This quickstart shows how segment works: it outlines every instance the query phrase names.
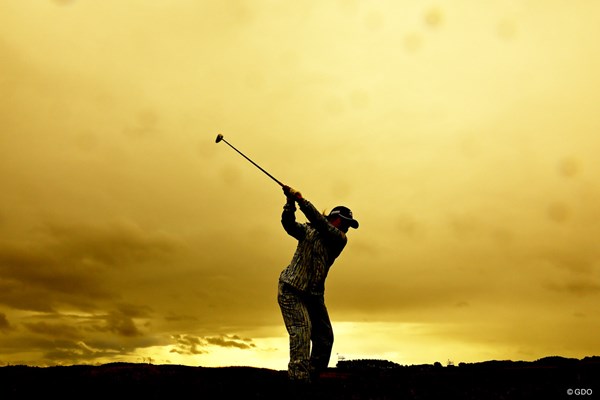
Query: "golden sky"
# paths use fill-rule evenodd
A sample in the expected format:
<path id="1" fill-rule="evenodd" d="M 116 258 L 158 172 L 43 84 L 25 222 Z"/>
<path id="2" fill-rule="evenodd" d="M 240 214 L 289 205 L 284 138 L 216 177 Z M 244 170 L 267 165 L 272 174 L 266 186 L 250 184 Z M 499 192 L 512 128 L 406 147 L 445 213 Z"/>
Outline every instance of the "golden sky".
<path id="1" fill-rule="evenodd" d="M 361 223 L 329 274 L 326 297 L 336 336 L 331 366 L 338 358 L 383 358 L 403 364 L 481 361 L 491 359 L 531 360 L 551 355 L 579 358 L 598 354 L 600 323 L 597 308 L 600 297 L 600 162 L 600 50 L 600 2 L 546 0 L 422 2 L 345 0 L 288 2 L 273 1 L 109 0 L 3 0 L 0 9 L 0 363 L 42 365 L 128 361 L 212 366 L 245 365 L 286 369 L 287 336 L 276 301 L 277 278 L 294 253 L 295 242 L 279 224 L 284 197 L 279 187 L 225 144 L 214 144 L 217 132 L 282 181 L 298 189 L 321 210 L 346 204 Z"/>

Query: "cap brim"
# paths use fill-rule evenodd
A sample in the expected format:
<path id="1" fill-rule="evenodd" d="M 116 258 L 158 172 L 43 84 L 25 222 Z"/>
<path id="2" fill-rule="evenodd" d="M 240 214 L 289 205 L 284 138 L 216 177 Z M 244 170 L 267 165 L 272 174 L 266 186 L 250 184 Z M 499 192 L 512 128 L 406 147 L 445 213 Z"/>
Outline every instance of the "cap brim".
<path id="1" fill-rule="evenodd" d="M 355 229 L 357 229 L 359 226 L 359 222 L 353 219 L 348 218 L 342 215 L 339 215 L 342 219 L 349 223 L 349 226 Z"/>

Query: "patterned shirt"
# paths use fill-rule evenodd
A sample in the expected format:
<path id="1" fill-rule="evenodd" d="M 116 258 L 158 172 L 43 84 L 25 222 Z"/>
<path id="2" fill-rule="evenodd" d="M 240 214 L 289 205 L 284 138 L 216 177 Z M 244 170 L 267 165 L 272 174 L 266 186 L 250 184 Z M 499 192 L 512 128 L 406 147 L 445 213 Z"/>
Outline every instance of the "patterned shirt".
<path id="1" fill-rule="evenodd" d="M 326 277 L 330 268 L 347 243 L 347 238 L 345 233 L 330 224 L 326 217 L 322 214 L 306 199 L 297 200 L 300 208 L 310 223 L 297 223 L 295 217 L 296 207 L 294 201 L 288 201 L 284 206 L 281 221 L 283 226 L 287 233 L 298 240 L 298 245 L 290 264 L 281 273 L 280 280 L 305 293 L 313 295 L 323 295 Z"/>

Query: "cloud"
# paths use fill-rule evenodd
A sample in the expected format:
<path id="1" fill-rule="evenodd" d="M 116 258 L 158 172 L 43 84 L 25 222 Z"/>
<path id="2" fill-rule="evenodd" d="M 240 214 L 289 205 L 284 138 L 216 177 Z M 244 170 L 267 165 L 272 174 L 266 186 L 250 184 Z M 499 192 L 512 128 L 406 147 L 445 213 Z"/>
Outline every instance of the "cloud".
<path id="1" fill-rule="evenodd" d="M 22 325 L 27 328 L 30 332 L 46 336 L 67 340 L 83 340 L 88 334 L 97 332 L 104 333 L 112 333 L 124 337 L 135 337 L 142 336 L 142 332 L 135 322 L 135 319 L 147 319 L 151 318 L 151 312 L 147 306 L 119 305 L 117 309 L 108 312 L 80 313 L 38 313 L 28 319 L 33 319 L 33 322 L 23 322 Z"/>
<path id="2" fill-rule="evenodd" d="M 7 332 L 13 329 L 10 324 L 5 314 L 4 313 L 0 313 L 0 332 Z"/>
<path id="3" fill-rule="evenodd" d="M 115 224 L 88 224 L 70 225 L 48 224 L 40 230 L 38 239 L 35 243 L 27 242 L 0 242 L 0 303 L 19 309 L 48 312 L 53 311 L 60 305 L 75 306 L 82 309 L 92 309 L 97 302 L 122 297 L 121 289 L 111 285 L 115 273 L 133 268 L 136 265 L 163 260 L 175 251 L 177 244 L 173 238 L 163 233 L 149 233 L 130 223 L 117 223 Z"/>
<path id="4" fill-rule="evenodd" d="M 242 338 L 237 335 L 224 335 L 208 337 L 201 337 L 190 335 L 175 335 L 172 337 L 176 342 L 176 348 L 171 350 L 171 352 L 190 355 L 199 354 L 205 354 L 209 352 L 206 348 L 210 346 L 214 346 L 226 348 L 236 348 L 246 350 L 257 347 L 250 338 Z"/>
<path id="5" fill-rule="evenodd" d="M 37 364 L 44 364 L 48 365 L 68 363 L 74 363 L 97 360 L 113 360 L 132 356 L 138 349 L 158 345 L 162 341 L 147 332 L 146 321 L 152 317 L 147 307 L 137 307 L 129 305 L 121 305 L 117 309 L 108 312 L 88 313 L 81 312 L 65 313 L 35 313 L 21 319 L 19 323 L 12 328 L 10 334 L 3 342 L 6 353 L 38 353 L 38 359 Z"/>
<path id="6" fill-rule="evenodd" d="M 204 354 L 208 352 L 202 348 L 207 343 L 201 338 L 196 336 L 183 334 L 184 335 L 175 335 L 171 337 L 175 340 L 175 348 L 170 351 L 174 353 L 191 355 Z"/>
<path id="7" fill-rule="evenodd" d="M 87 265 L 83 260 L 76 260 L 67 255 L 54 253 L 47 247 L 36 244 L 12 244 L 2 243 L 0 247 L 0 298 L 0 303 L 16 309 L 49 312 L 53 311 L 58 304 L 67 304 L 76 306 L 84 309 L 93 307 L 94 301 L 100 299 L 109 299 L 114 293 L 112 289 L 102 283 L 103 271 L 94 266 Z"/>
<path id="8" fill-rule="evenodd" d="M 223 347 L 233 347 L 241 349 L 247 349 L 255 347 L 251 339 L 245 338 L 241 338 L 236 335 L 231 336 L 225 335 L 226 336 L 212 337 L 208 337 L 204 340 L 209 344 L 218 346 Z"/>
<path id="9" fill-rule="evenodd" d="M 130 263 L 159 259 L 173 251 L 176 247 L 176 240 L 172 237 L 165 233 L 144 231 L 139 225 L 128 221 L 120 221 L 107 224 L 86 224 L 68 225 L 53 223 L 46 224 L 45 230 L 55 249 L 67 257 L 110 266 L 121 267 Z"/>
<path id="10" fill-rule="evenodd" d="M 545 285 L 548 289 L 568 294 L 579 296 L 585 296 L 596 295 L 600 294 L 600 282 L 595 281 L 591 281 L 579 279 L 571 279 L 567 281 L 559 283 L 549 283 Z"/>
<path id="11" fill-rule="evenodd" d="M 42 322 L 24 323 L 23 324 L 29 331 L 36 334 L 40 334 L 45 336 L 49 336 L 58 339 L 77 339 L 83 337 L 81 330 L 69 324 L 61 323 L 50 323 L 43 321 Z"/>
<path id="12" fill-rule="evenodd" d="M 130 337 L 141 336 L 142 334 L 136 325 L 131 316 L 127 315 L 122 312 L 110 312 L 106 317 L 106 329 L 120 336 Z"/>
<path id="13" fill-rule="evenodd" d="M 123 354 L 122 349 L 100 349 L 94 348 L 82 341 L 72 341 L 70 342 L 60 342 L 55 345 L 52 350 L 45 352 L 44 357 L 50 360 L 62 363 L 78 363 L 84 361 L 91 361 L 104 358 L 102 357 L 115 357 Z"/>

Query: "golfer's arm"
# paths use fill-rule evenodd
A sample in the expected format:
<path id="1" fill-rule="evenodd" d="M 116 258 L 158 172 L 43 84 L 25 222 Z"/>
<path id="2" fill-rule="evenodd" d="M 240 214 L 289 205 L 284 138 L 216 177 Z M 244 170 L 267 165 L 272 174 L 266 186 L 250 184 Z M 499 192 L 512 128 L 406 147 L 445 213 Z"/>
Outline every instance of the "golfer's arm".
<path id="1" fill-rule="evenodd" d="M 284 205 L 281 220 L 282 225 L 287 233 L 295 238 L 299 240 L 304 236 L 305 231 L 304 226 L 296 221 L 295 214 L 296 208 L 294 202 L 288 202 Z"/>
<path id="2" fill-rule="evenodd" d="M 345 234 L 341 231 L 330 224 L 326 217 L 314 207 L 311 202 L 304 198 L 298 201 L 299 207 L 306 217 L 316 229 L 324 235 L 333 240 L 341 242 L 345 242 Z"/>

